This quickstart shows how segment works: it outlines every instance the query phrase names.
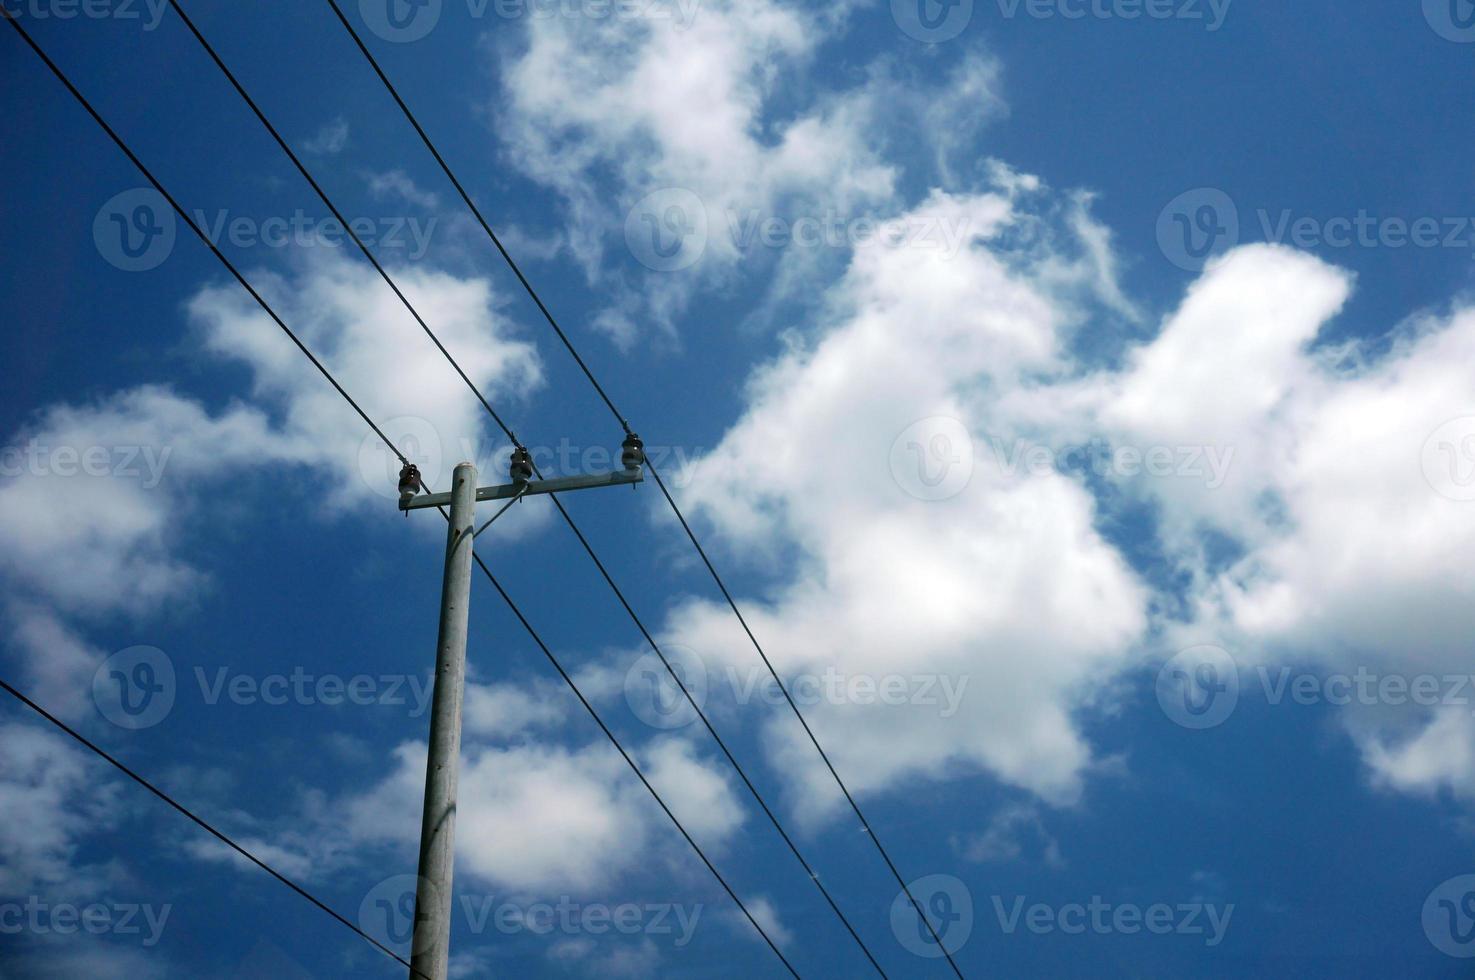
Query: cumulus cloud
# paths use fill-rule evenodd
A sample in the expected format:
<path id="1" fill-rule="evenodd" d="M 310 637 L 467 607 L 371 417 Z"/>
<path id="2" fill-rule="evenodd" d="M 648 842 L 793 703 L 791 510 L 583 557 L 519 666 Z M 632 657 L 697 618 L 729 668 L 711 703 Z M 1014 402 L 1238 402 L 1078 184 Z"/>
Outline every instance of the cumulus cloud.
<path id="1" fill-rule="evenodd" d="M 1063 473 L 1032 477 L 977 465 L 949 499 L 927 499 L 925 467 L 971 465 L 961 457 L 932 459 L 933 420 L 981 433 L 1004 423 L 995 401 L 1028 378 L 1063 371 L 1069 318 L 1047 293 L 992 248 L 1017 219 L 1008 191 L 963 196 L 933 194 L 911 214 L 917 221 L 951 215 L 974 228 L 976 244 L 954 256 L 899 244 L 860 249 L 831 300 L 841 312 L 812 346 L 798 347 L 757 373 L 750 385 L 748 412 L 698 465 L 686 500 L 736 553 L 753 553 L 755 543 L 784 541 L 796 548 L 783 565 L 792 570 L 768 601 L 749 604 L 755 630 L 789 673 L 836 667 L 843 673 L 906 679 L 909 697 L 897 705 L 846 698 L 821 701 L 809 710 L 816 728 L 854 789 L 867 792 L 907 775 L 940 776 L 960 765 L 986 771 L 1056 802 L 1074 801 L 1093 755 L 1071 716 L 1092 679 L 1124 665 L 1146 626 L 1147 591 L 1096 528 L 1092 494 Z M 669 635 L 711 659 L 748 664 L 754 656 L 723 607 L 695 601 L 673 615 Z M 768 721 L 769 742 L 787 774 L 808 773 L 794 790 L 800 811 L 813 818 L 835 803 L 834 793 L 792 717 Z M 951 717 L 924 695 L 923 686 L 944 678 L 969 684 Z"/>
<path id="2" fill-rule="evenodd" d="M 80 901 L 93 897 L 118 877 L 116 867 L 79 860 L 78 851 L 86 835 L 117 825 L 120 818 L 118 786 L 99 769 L 97 761 L 59 735 L 27 724 L 11 723 L 0 727 L 0 740 L 7 750 L 0 754 L 0 812 L 5 815 L 7 833 L 0 836 L 0 895 L 54 894 L 64 888 L 67 900 Z"/>
<path id="3" fill-rule="evenodd" d="M 293 278 L 264 274 L 252 277 L 257 287 L 376 421 L 389 423 L 385 432 L 416 460 L 433 486 L 446 486 L 453 466 L 464 457 L 480 463 L 498 439 L 488 436 L 489 419 L 402 306 L 371 269 L 337 255 L 319 255 Z M 342 504 L 391 493 L 399 463 L 382 452 L 360 419 L 289 342 L 251 298 L 231 284 L 200 290 L 187 306 L 208 352 L 245 363 L 251 369 L 253 397 L 281 411 L 281 433 L 311 448 L 315 461 L 333 468 L 342 476 L 338 498 Z M 535 349 L 512 337 L 509 322 L 500 310 L 501 302 L 485 280 L 459 278 L 433 270 L 417 268 L 395 271 L 399 286 L 484 394 L 509 409 L 542 380 Z M 382 469 L 384 483 L 373 484 Z"/>
<path id="4" fill-rule="evenodd" d="M 322 155 L 333 155 L 341 152 L 349 143 L 350 127 L 346 119 L 339 116 L 322 127 L 311 137 L 302 144 L 306 153 Z"/>
<path id="5" fill-rule="evenodd" d="M 144 612 L 200 584 L 200 573 L 174 555 L 179 525 L 192 512 L 186 488 L 256 467 L 290 464 L 331 468 L 340 505 L 392 499 L 399 464 L 383 450 L 364 424 L 249 297 L 234 284 L 200 289 L 187 305 L 206 351 L 249 369 L 257 407 L 232 403 L 217 412 L 164 386 L 142 385 L 87 404 L 53 404 L 11 437 L 0 487 L 0 568 L 27 590 L 71 613 Z M 254 277 L 278 311 L 376 420 L 420 463 L 427 479 L 443 486 L 462 455 L 490 455 L 484 414 L 470 394 L 448 377 L 450 369 L 371 270 L 319 251 L 293 276 L 260 274 Z M 509 328 L 487 283 L 420 270 L 400 274 L 401 285 L 487 396 L 514 401 L 541 379 L 537 356 L 526 342 L 509 339 Z"/>
<path id="6" fill-rule="evenodd" d="M 1139 351 L 1123 375 L 1103 385 L 1101 419 L 1123 439 L 1160 445 L 1211 444 L 1234 449 L 1233 469 L 1223 487 L 1211 491 L 1186 483 L 1151 479 L 1138 486 L 1162 506 L 1164 544 L 1195 581 L 1191 621 L 1171 635 L 1219 640 L 1243 663 L 1274 661 L 1306 664 L 1328 671 L 1441 677 L 1468 673 L 1468 639 L 1475 627 L 1475 588 L 1464 568 L 1475 539 L 1475 509 L 1460 497 L 1474 456 L 1462 439 L 1475 429 L 1475 313 L 1461 309 L 1443 317 L 1422 315 L 1390 332 L 1387 352 L 1313 344 L 1350 294 L 1351 278 L 1313 258 L 1279 247 L 1243 248 L 1211 266 L 1158 338 Z M 1397 788 L 1429 790 L 1445 785 L 1468 797 L 1475 781 L 1468 707 L 1391 706 L 1354 706 L 1344 718 L 1379 780 Z M 1228 561 L 1207 546 L 1209 531 L 1232 544 Z"/>
<path id="7" fill-rule="evenodd" d="M 766 304 L 810 294 L 805 276 L 845 261 L 847 240 L 826 248 L 764 248 L 756 235 L 765 222 L 846 224 L 856 219 L 881 220 L 898 215 L 901 166 L 886 152 L 915 144 L 931 147 L 931 165 L 944 176 L 952 172 L 952 159 L 982 124 L 1002 113 L 994 62 L 971 54 L 935 83 L 920 83 L 889 62 L 878 63 L 852 88 L 812 95 L 801 109 L 773 107 L 809 87 L 804 74 L 817 48 L 843 28 L 845 7 L 822 12 L 777 0 L 703 3 L 699 17 L 683 25 L 652 6 L 643 17 L 529 19 L 524 43 L 503 57 L 501 131 L 505 152 L 527 175 L 557 191 L 567 207 L 569 246 L 592 280 L 613 291 L 614 299 L 595 323 L 625 345 L 651 324 L 670 332 L 696 289 L 731 283 L 739 265 L 752 261 L 774 272 Z M 663 245 L 682 249 L 667 267 L 655 253 Z M 656 270 L 640 270 L 632 257 Z"/>
<path id="8" fill-rule="evenodd" d="M 530 895 L 607 888 L 620 876 L 645 867 L 672 845 L 667 819 L 616 752 L 602 741 L 573 749 L 553 744 L 465 747 L 459 782 L 457 852 L 466 872 L 492 886 Z M 688 744 L 666 739 L 636 753 L 649 779 L 692 834 L 707 847 L 719 848 L 742 823 L 742 815 L 725 775 L 714 764 L 696 757 Z M 395 771 L 378 785 L 346 803 L 347 826 L 354 839 L 412 848 L 418 839 L 425 760 L 424 744 L 404 744 L 394 751 Z"/>
<path id="9" fill-rule="evenodd" d="M 329 506 L 342 509 L 392 508 L 398 465 L 272 322 L 235 285 L 203 287 L 187 305 L 203 349 L 250 372 L 254 406 L 229 401 L 218 407 L 161 385 L 143 385 L 83 403 L 55 404 L 39 411 L 9 439 L 0 476 L 0 572 L 8 588 L 4 606 L 13 626 L 6 647 L 28 689 L 45 707 L 78 724 L 98 721 L 90 703 L 93 674 L 107 653 L 86 640 L 89 630 L 121 618 L 139 622 L 194 599 L 211 584 L 213 571 L 182 556 L 202 520 L 199 489 L 231 478 L 239 488 L 268 471 L 318 472 L 312 481 L 338 488 Z M 460 456 L 489 452 L 481 409 L 373 273 L 314 249 L 290 275 L 252 274 L 283 317 L 441 487 Z M 17 726 L 3 732 L 7 751 L 0 763 L 0 808 L 24 830 L 12 837 L 0 871 L 5 886 L 19 889 L 27 881 L 88 880 L 102 872 L 76 862 L 75 841 L 83 822 L 107 817 L 105 784 L 56 739 Z M 488 284 L 418 269 L 402 276 L 403 286 L 460 357 L 462 365 L 490 397 L 513 399 L 541 379 L 533 348 L 515 338 Z M 262 849 L 301 875 L 316 865 L 299 856 L 310 848 L 288 836 Z M 206 847 L 197 856 L 226 857 Z"/>
<path id="10" fill-rule="evenodd" d="M 1308 663 L 1319 669 L 1442 676 L 1466 672 L 1466 640 L 1475 624 L 1471 579 L 1460 571 L 1475 539 L 1475 512 L 1457 491 L 1469 483 L 1468 420 L 1475 417 L 1475 315 L 1422 316 L 1392 331 L 1390 349 L 1319 345 L 1316 339 L 1349 298 L 1352 277 L 1308 255 L 1276 246 L 1246 246 L 1210 265 L 1152 339 L 1127 349 L 1120 368 L 1091 369 L 1068 344 L 1082 295 L 1054 273 L 1070 264 L 1029 241 L 1024 263 L 1007 229 L 1040 215 L 1020 212 L 1038 188 L 1003 171 L 996 194 L 934 195 L 914 210 L 968 212 L 975 243 L 953 259 L 908 248 L 860 249 L 829 300 L 838 313 L 812 344 L 800 344 L 753 375 L 745 415 L 698 465 L 686 502 L 737 555 L 776 575 L 765 597 L 748 603 L 755 630 L 789 676 L 831 667 L 876 678 L 937 674 L 974 680 L 955 717 L 930 706 L 823 699 L 806 710 L 853 788 L 875 792 L 908 776 L 943 777 L 962 763 L 1058 804 L 1072 803 L 1096 760 L 1077 723 L 1112 678 L 1153 651 L 1207 641 L 1225 643 L 1242 663 Z M 1345 722 L 1381 786 L 1475 795 L 1475 727 L 1455 709 L 1345 712 Z M 1068 446 L 1099 438 L 1109 447 L 1215 462 L 1215 479 L 1107 471 L 1104 486 L 1062 466 L 1031 472 L 1012 465 L 999 445 Z M 1188 582 L 1182 603 L 1139 580 L 1117 543 L 1103 537 L 1105 493 L 1149 504 L 1162 557 Z M 919 418 L 937 430 L 908 444 L 922 464 L 937 434 L 973 433 L 973 469 L 968 483 L 939 501 L 897 468 L 898 445 Z M 796 723 L 783 716 L 766 721 L 768 746 L 803 817 L 822 817 L 837 801 Z M 675 610 L 667 633 L 717 663 L 751 663 L 752 652 L 720 606 L 698 601 Z M 1072 276 L 1101 306 L 1116 308 L 1111 261 L 1095 259 Z M 1088 226 L 1066 219 L 1063 227 L 1089 239 Z"/>

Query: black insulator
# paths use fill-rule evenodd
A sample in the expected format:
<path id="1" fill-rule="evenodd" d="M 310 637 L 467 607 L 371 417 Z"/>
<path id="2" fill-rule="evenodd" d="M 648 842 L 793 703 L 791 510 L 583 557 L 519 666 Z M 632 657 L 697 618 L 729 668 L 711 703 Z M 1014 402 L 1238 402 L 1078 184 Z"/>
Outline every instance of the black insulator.
<path id="1" fill-rule="evenodd" d="M 634 469 L 640 467 L 645 461 L 643 441 L 633 432 L 628 434 L 622 444 L 621 462 L 625 469 Z"/>
<path id="2" fill-rule="evenodd" d="M 401 469 L 399 478 L 398 489 L 401 494 L 418 494 L 422 488 L 421 474 L 417 466 L 413 464 L 407 463 Z"/>
<path id="3" fill-rule="evenodd" d="M 525 482 L 531 479 L 534 473 L 530 454 L 525 447 L 517 446 L 511 454 L 510 477 L 515 482 Z"/>

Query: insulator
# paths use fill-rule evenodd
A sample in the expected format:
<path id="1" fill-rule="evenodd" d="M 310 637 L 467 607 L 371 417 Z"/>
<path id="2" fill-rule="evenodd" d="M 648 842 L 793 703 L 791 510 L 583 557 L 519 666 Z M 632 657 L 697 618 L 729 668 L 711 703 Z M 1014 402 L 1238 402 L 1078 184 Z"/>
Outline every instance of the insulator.
<path id="1" fill-rule="evenodd" d="M 525 482 L 531 479 L 534 473 L 530 454 L 525 447 L 517 446 L 511 454 L 510 477 L 515 482 Z"/>
<path id="2" fill-rule="evenodd" d="M 621 462 L 625 469 L 635 469 L 644 464 L 645 458 L 643 442 L 638 435 L 632 432 L 628 434 L 622 444 Z"/>
<path id="3" fill-rule="evenodd" d="M 421 490 L 423 486 L 420 472 L 417 466 L 407 462 L 401 469 L 398 485 L 401 507 L 405 507 Z"/>

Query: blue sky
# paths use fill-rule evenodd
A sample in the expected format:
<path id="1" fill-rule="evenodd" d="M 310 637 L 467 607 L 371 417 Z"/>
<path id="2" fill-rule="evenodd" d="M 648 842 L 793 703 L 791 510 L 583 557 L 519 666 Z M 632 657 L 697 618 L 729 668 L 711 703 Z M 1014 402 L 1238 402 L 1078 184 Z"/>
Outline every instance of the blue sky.
<path id="1" fill-rule="evenodd" d="M 1460 976 L 1475 951 L 1470 553 L 1475 541 L 1475 207 L 1470 200 L 1472 9 L 1467 0 L 1352 5 L 1152 0 L 902 0 L 809 7 L 780 0 L 530 4 L 364 0 L 344 9 L 659 463 L 769 653 L 967 976 Z M 434 514 L 395 512 L 393 460 L 28 50 L 4 27 L 4 156 L 0 458 L 1 675 L 397 950 L 405 877 L 414 875 L 442 541 Z M 781 975 L 778 963 L 672 828 L 485 581 L 473 587 L 452 975 L 717 977 Z M 462 457 L 502 483 L 506 442 L 171 11 L 152 3 L 3 2 L 438 488 Z M 11 703 L 0 711 L 0 977 L 390 977 L 400 967 Z M 184 7 L 547 471 L 607 470 L 622 435 L 324 3 L 191 1 Z M 859 977 L 867 964 L 698 724 L 652 700 L 647 647 L 573 537 L 542 501 L 525 501 L 478 541 L 479 552 L 803 977 Z M 644 622 L 696 678 L 713 721 L 891 977 L 945 975 L 858 826 L 651 484 L 570 496 L 566 503 Z M 174 688 L 124 711 L 114 675 Z"/>

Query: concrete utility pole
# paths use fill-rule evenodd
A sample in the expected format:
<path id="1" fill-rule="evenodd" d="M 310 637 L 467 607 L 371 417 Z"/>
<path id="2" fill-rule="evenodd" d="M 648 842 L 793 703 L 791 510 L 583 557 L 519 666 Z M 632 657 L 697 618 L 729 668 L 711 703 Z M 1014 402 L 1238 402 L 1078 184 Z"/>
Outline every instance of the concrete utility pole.
<path id="1" fill-rule="evenodd" d="M 459 759 L 474 530 L 477 471 L 472 463 L 461 463 L 454 470 L 432 704 L 412 946 L 412 978 L 421 974 L 438 980 L 447 976 Z"/>
<path id="2" fill-rule="evenodd" d="M 411 953 L 411 980 L 447 980 L 452 904 L 454 842 L 471 575 L 474 539 L 510 506 L 525 496 L 608 486 L 633 485 L 643 481 L 644 446 L 633 432 L 622 443 L 622 472 L 534 481 L 529 451 L 519 445 L 511 455 L 510 484 L 478 488 L 476 467 L 467 461 L 456 466 L 450 493 L 423 494 L 418 468 L 407 463 L 399 477 L 401 511 L 449 506 L 449 521 L 433 695 Z M 507 499 L 508 503 L 479 529 L 473 525 L 476 501 Z"/>

